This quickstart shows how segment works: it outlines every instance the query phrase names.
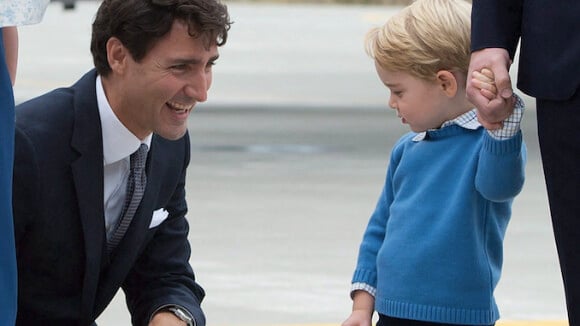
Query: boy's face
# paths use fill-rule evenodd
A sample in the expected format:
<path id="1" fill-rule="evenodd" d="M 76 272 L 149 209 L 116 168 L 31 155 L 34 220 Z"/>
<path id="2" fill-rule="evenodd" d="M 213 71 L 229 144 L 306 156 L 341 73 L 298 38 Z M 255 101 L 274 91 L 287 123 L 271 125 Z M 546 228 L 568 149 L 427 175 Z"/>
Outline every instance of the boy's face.
<path id="1" fill-rule="evenodd" d="M 408 124 L 413 132 L 421 132 L 431 129 L 439 128 L 443 122 L 449 120 L 449 109 L 447 105 L 446 97 L 441 90 L 441 86 L 435 81 L 428 81 L 415 77 L 408 73 L 400 71 L 394 71 L 385 69 L 378 64 L 375 64 L 378 75 L 381 80 L 390 91 L 390 96 L 388 104 L 391 108 L 397 110 L 398 115 L 404 124 Z"/>

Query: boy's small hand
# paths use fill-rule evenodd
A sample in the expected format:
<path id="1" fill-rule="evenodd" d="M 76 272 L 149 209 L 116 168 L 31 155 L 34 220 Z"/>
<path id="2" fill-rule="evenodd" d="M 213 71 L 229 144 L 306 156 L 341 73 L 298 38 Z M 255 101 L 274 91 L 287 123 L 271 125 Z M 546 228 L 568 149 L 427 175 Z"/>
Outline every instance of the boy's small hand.
<path id="1" fill-rule="evenodd" d="M 495 82 L 494 76 L 492 71 L 484 67 L 481 71 L 474 71 L 472 75 L 473 76 L 472 81 L 472 85 L 480 90 L 480 93 L 484 96 L 490 101 L 497 96 L 497 88 Z"/>
<path id="2" fill-rule="evenodd" d="M 486 98 L 490 102 L 494 101 L 498 107 L 503 107 L 511 114 L 513 110 L 515 104 L 515 100 L 512 95 L 512 97 L 504 98 L 498 95 L 498 89 L 495 82 L 495 77 L 493 73 L 490 69 L 484 68 L 479 71 L 473 71 L 471 81 L 471 85 L 479 90 L 480 94 Z M 489 129 L 496 129 L 503 127 L 503 122 L 499 122 L 492 127 L 484 126 Z M 478 116 L 480 113 L 478 110 Z M 500 105 L 497 104 L 499 101 Z"/>
<path id="3" fill-rule="evenodd" d="M 347 320 L 343 322 L 341 326 L 371 326 L 372 324 L 372 312 L 370 316 L 367 311 L 356 310 L 355 309 Z"/>
<path id="4" fill-rule="evenodd" d="M 341 326 L 371 326 L 372 322 L 372 317 L 374 310 L 374 296 L 365 291 L 361 290 L 356 290 L 353 294 L 353 307 L 352 312 L 349 318 L 343 322 Z"/>

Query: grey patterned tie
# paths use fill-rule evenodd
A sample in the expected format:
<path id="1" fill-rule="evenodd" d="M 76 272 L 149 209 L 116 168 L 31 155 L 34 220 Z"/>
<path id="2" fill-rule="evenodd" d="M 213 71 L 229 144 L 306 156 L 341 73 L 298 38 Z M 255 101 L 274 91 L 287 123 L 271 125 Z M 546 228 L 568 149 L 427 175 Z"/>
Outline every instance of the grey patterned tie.
<path id="1" fill-rule="evenodd" d="M 130 155 L 130 172 L 127 183 L 127 193 L 120 219 L 113 234 L 108 241 L 107 246 L 108 252 L 111 253 L 118 245 L 125 234 L 129 226 L 137 208 L 139 205 L 143 196 L 146 185 L 146 177 L 145 168 L 148 148 L 146 144 L 141 144 L 138 150 Z"/>

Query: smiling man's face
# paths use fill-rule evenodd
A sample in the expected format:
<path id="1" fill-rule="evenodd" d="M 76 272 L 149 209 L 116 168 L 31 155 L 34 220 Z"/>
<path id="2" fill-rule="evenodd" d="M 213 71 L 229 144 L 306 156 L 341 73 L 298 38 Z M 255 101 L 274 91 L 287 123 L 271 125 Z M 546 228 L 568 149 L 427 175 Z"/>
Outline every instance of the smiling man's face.
<path id="1" fill-rule="evenodd" d="M 175 21 L 169 33 L 157 42 L 140 62 L 135 62 L 129 54 L 119 73 L 122 79 L 123 94 L 116 94 L 118 101 L 113 109 L 123 124 L 134 134 L 141 139 L 153 132 L 167 139 L 175 140 L 183 136 L 187 129 L 187 119 L 191 111 L 197 103 L 206 101 L 208 92 L 212 81 L 212 67 L 218 57 L 217 43 L 207 47 L 206 39 L 202 37 L 193 38 L 188 33 L 188 26 L 180 21 Z"/>

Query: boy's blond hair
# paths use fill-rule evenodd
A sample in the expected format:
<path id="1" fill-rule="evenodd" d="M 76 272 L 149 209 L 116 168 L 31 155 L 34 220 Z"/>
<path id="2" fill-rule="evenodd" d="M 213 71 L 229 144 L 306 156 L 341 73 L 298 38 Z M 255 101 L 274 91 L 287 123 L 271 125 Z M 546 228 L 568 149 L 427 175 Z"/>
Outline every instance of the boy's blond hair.
<path id="1" fill-rule="evenodd" d="M 471 5 L 463 0 L 417 0 L 387 21 L 382 27 L 374 28 L 367 33 L 366 40 L 366 51 L 382 68 L 395 71 L 403 71 L 424 80 L 433 80 L 437 72 L 441 70 L 455 71 L 466 77 L 470 58 L 470 24 Z"/>

